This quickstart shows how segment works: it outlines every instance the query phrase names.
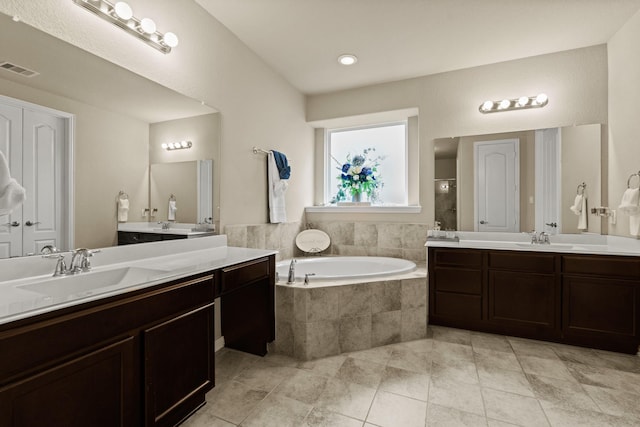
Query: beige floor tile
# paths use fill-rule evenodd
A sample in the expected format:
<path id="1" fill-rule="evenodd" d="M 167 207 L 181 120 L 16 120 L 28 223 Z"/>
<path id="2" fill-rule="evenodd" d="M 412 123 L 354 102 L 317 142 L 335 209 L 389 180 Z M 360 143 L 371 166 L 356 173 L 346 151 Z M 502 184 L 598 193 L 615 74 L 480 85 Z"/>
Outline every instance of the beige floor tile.
<path id="1" fill-rule="evenodd" d="M 260 360 L 245 369 L 233 379 L 239 382 L 254 390 L 270 392 L 284 380 L 292 375 L 296 372 L 296 368 L 287 367 Z"/>
<path id="2" fill-rule="evenodd" d="M 433 349 L 431 353 L 434 361 L 446 361 L 452 359 L 457 359 L 472 362 L 474 361 L 474 357 L 472 347 L 469 345 L 465 345 L 440 341 L 434 341 L 433 345 Z"/>
<path id="3" fill-rule="evenodd" d="M 431 376 L 457 382 L 462 382 L 470 384 L 479 384 L 478 376 L 476 366 L 473 362 L 457 359 L 452 359 L 448 360 L 434 361 L 431 367 Z"/>
<path id="4" fill-rule="evenodd" d="M 358 384 L 345 382 L 337 379 L 330 379 L 327 384 L 325 389 L 318 399 L 315 406 L 350 417 L 365 420 L 367 414 L 372 401 L 376 392 L 375 389 L 366 387 Z"/>
<path id="5" fill-rule="evenodd" d="M 365 360 L 348 357 L 337 372 L 335 376 L 341 380 L 358 384 L 372 388 L 377 388 L 385 370 L 385 365 Z"/>
<path id="6" fill-rule="evenodd" d="M 480 386 L 476 385 L 440 379 L 432 377 L 429 392 L 429 403 L 431 403 L 480 415 L 485 416 L 485 411 Z"/>
<path id="7" fill-rule="evenodd" d="M 375 347 L 370 349 L 346 353 L 343 354 L 343 356 L 353 357 L 353 358 L 365 360 L 382 364 L 386 364 L 391 357 L 393 349 L 393 346 L 385 346 L 381 347 Z"/>
<path id="8" fill-rule="evenodd" d="M 488 418 L 487 421 L 488 427 L 519 427 L 515 424 L 509 423 L 502 421 Z"/>
<path id="9" fill-rule="evenodd" d="M 236 376 L 243 370 L 260 359 L 261 357 L 224 348 L 215 354 L 215 371 L 216 385 L 232 379 Z"/>
<path id="10" fill-rule="evenodd" d="M 235 427 L 236 425 L 216 417 L 207 410 L 210 409 L 211 405 L 205 405 L 182 424 L 180 425 L 183 427 Z"/>
<path id="11" fill-rule="evenodd" d="M 334 356 L 310 361 L 300 362 L 298 366 L 299 368 L 309 370 L 316 374 L 326 376 L 333 377 L 343 364 L 347 357 L 343 355 L 337 355 L 339 356 Z"/>
<path id="12" fill-rule="evenodd" d="M 555 378 L 570 381 L 575 379 L 568 370 L 566 366 L 562 361 L 532 356 L 518 356 L 518 359 L 525 373 Z"/>
<path id="13" fill-rule="evenodd" d="M 427 415 L 427 426 L 442 427 L 478 427 L 487 425 L 487 421 L 484 416 L 462 411 L 455 409 L 429 403 Z"/>
<path id="14" fill-rule="evenodd" d="M 610 388 L 640 394 L 640 374 L 616 370 L 603 367 L 597 367 L 568 362 L 567 365 L 568 369 L 571 373 L 580 383 L 585 384 Z"/>
<path id="15" fill-rule="evenodd" d="M 408 341 L 400 343 L 394 345 L 404 347 L 414 352 L 419 353 L 427 353 L 433 350 L 433 339 L 419 339 L 421 340 Z"/>
<path id="16" fill-rule="evenodd" d="M 233 381 L 229 381 L 217 386 L 206 395 L 206 399 L 211 408 L 209 412 L 213 415 L 227 421 L 237 424 L 243 421 L 260 402 L 267 396 L 267 392 L 252 390 L 239 382 Z"/>
<path id="17" fill-rule="evenodd" d="M 482 387 L 509 392 L 525 396 L 534 397 L 533 391 L 526 376 L 521 372 L 510 370 L 505 370 L 497 368 L 492 368 L 482 367 L 478 369 L 478 374 Z"/>
<path id="18" fill-rule="evenodd" d="M 552 346 L 555 352 L 562 361 L 576 363 L 584 364 L 589 366 L 602 367 L 608 366 L 607 361 L 598 355 L 595 351 L 591 349 L 578 347 L 559 344 L 553 344 Z"/>
<path id="19" fill-rule="evenodd" d="M 606 367 L 610 368 L 629 372 L 640 373 L 640 355 L 631 355 L 611 352 L 599 350 L 594 350 L 598 356 L 608 361 Z"/>
<path id="20" fill-rule="evenodd" d="M 298 427 L 312 409 L 312 406 L 284 396 L 275 394 L 271 394 L 258 405 L 240 425 L 243 427 Z"/>
<path id="21" fill-rule="evenodd" d="M 508 340 L 503 336 L 490 334 L 478 333 L 471 333 L 471 344 L 474 350 L 477 350 L 478 348 L 497 351 L 511 353 L 513 353 L 513 350 Z"/>
<path id="22" fill-rule="evenodd" d="M 373 402 L 366 421 L 382 427 L 395 427 L 399 426 L 408 427 L 424 427 L 425 425 L 427 406 L 426 402 L 382 391 L 378 391 Z"/>
<path id="23" fill-rule="evenodd" d="M 543 342 L 519 338 L 507 337 L 508 340 L 514 352 L 518 357 L 522 355 L 527 356 L 531 356 L 556 360 L 560 360 L 551 346 Z"/>
<path id="24" fill-rule="evenodd" d="M 594 386 L 584 385 L 586 391 L 596 403 L 602 412 L 612 415 L 619 416 L 628 416 L 637 418 L 638 423 L 640 426 L 640 396 L 634 393 Z"/>
<path id="25" fill-rule="evenodd" d="M 380 382 L 379 389 L 419 400 L 427 401 L 428 397 L 429 384 L 430 378 L 428 374 L 411 371 L 395 368 L 391 366 L 387 366 Z"/>
<path id="26" fill-rule="evenodd" d="M 556 406 L 567 409 L 599 411 L 598 407 L 580 384 L 574 381 L 568 381 L 547 377 L 528 374 L 527 377 L 536 398 L 542 400 L 552 403 Z"/>
<path id="27" fill-rule="evenodd" d="M 299 369 L 292 375 L 280 383 L 273 392 L 310 404 L 314 404 L 324 390 L 329 379 L 328 377 L 317 375 L 309 371 Z"/>
<path id="28" fill-rule="evenodd" d="M 433 340 L 470 346 L 471 344 L 471 332 L 466 330 L 457 329 L 444 327 L 433 327 Z"/>
<path id="29" fill-rule="evenodd" d="M 427 353 L 415 352 L 404 347 L 396 347 L 392 352 L 391 357 L 386 364 L 389 366 L 424 373 L 428 373 L 431 368 L 431 352 Z"/>
<path id="30" fill-rule="evenodd" d="M 538 401 L 533 398 L 495 390 L 487 389 L 483 389 L 482 393 L 486 410 L 486 416 L 489 418 L 503 421 L 526 427 L 540 427 L 549 425 L 546 417 Z"/>
<path id="31" fill-rule="evenodd" d="M 474 348 L 474 354 L 475 362 L 478 368 L 483 367 L 487 369 L 493 368 L 500 369 L 511 370 L 519 372 L 523 372 L 520 363 L 514 354 L 481 348 Z"/>
<path id="32" fill-rule="evenodd" d="M 566 409 L 545 401 L 540 401 L 543 409 L 552 427 L 602 427 L 606 426 L 611 427 L 636 427 L 640 424 L 637 419 L 614 416 L 595 411 L 571 409 Z"/>
<path id="33" fill-rule="evenodd" d="M 307 416 L 301 426 L 302 427 L 362 427 L 363 423 L 362 421 L 339 414 L 317 408 L 314 408 Z"/>

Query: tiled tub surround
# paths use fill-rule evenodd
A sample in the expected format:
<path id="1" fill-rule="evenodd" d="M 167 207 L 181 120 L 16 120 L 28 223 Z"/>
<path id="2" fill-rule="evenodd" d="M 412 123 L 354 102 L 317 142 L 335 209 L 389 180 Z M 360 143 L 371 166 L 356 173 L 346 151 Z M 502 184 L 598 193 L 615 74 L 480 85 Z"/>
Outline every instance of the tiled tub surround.
<path id="1" fill-rule="evenodd" d="M 301 222 L 288 222 L 290 223 L 272 224 L 256 224 L 234 225 L 226 225 L 223 232 L 227 235 L 228 245 L 230 246 L 261 249 L 266 249 L 277 250 L 276 260 L 288 259 L 294 257 L 300 256 L 303 254 L 296 248 L 295 239 L 298 233 L 303 230 Z"/>
<path id="2" fill-rule="evenodd" d="M 310 360 L 342 353 L 424 338 L 427 330 L 427 291 L 426 270 L 423 265 L 411 273 L 368 280 L 365 284 L 356 280 L 317 281 L 308 286 L 300 284 L 288 285 L 281 281 L 276 285 L 276 339 L 269 350 L 301 360 Z"/>

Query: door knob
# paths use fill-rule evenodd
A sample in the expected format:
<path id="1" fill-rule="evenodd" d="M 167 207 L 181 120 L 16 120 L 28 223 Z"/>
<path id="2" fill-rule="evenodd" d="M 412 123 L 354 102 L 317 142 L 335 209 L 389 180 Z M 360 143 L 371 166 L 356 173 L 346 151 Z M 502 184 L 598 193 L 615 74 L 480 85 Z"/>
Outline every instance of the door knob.
<path id="1" fill-rule="evenodd" d="M 488 221 L 482 220 L 481 219 L 480 224 L 488 224 Z"/>
<path id="2" fill-rule="evenodd" d="M 29 220 L 24 224 L 27 226 L 32 226 L 38 224 L 40 224 L 40 222 L 32 222 Z"/>
<path id="3" fill-rule="evenodd" d="M 14 221 L 9 223 L 2 224 L 5 226 L 17 227 L 21 224 L 17 221 Z"/>
<path id="4" fill-rule="evenodd" d="M 545 223 L 545 225 L 555 228 L 557 227 L 557 223 L 555 222 L 551 222 L 553 223 Z"/>

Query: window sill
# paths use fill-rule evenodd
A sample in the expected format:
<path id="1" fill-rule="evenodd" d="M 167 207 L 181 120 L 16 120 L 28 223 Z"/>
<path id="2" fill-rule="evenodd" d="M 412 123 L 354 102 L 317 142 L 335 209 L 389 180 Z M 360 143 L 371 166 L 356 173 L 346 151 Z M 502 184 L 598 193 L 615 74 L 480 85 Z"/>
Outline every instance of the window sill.
<path id="1" fill-rule="evenodd" d="M 339 206 L 332 205 L 328 206 L 311 206 L 305 207 L 305 212 L 310 213 L 378 213 L 383 214 L 396 213 L 415 214 L 420 213 L 422 208 L 420 205 L 402 206 Z"/>

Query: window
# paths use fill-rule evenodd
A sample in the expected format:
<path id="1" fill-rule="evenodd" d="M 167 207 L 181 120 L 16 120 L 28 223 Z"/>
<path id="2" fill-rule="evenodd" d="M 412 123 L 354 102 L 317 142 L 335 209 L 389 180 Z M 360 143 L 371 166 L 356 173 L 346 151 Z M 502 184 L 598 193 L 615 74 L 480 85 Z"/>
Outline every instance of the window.
<path id="1" fill-rule="evenodd" d="M 353 201 L 352 193 L 360 193 L 363 201 L 370 201 L 375 205 L 407 205 L 407 121 L 355 128 L 329 130 L 327 134 L 326 150 L 327 156 L 325 176 L 326 180 L 325 202 Z"/>

